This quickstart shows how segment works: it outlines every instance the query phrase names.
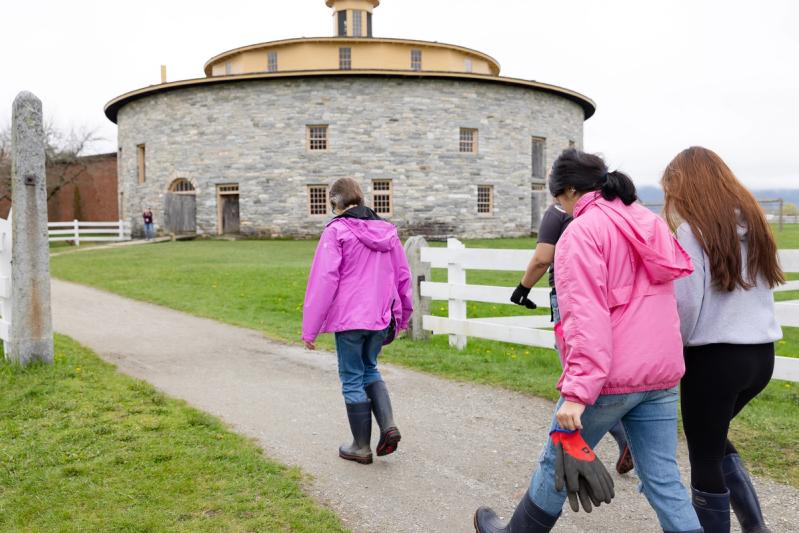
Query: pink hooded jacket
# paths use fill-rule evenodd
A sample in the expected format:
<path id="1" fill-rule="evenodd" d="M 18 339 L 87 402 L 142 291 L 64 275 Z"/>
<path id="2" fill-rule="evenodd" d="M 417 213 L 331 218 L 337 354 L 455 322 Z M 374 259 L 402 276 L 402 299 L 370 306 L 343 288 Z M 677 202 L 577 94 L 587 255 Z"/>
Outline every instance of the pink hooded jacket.
<path id="1" fill-rule="evenodd" d="M 302 340 L 313 342 L 319 333 L 359 329 L 370 330 L 384 330 L 390 323 L 393 311 L 397 331 L 406 329 L 412 312 L 412 302 L 410 272 L 405 254 L 394 225 L 385 221 L 338 217 L 329 222 L 321 236 L 310 271 L 303 308 Z"/>
<path id="2" fill-rule="evenodd" d="M 628 393 L 671 388 L 677 384 L 685 371 L 680 326 L 673 286 L 673 280 L 689 275 L 693 270 L 690 258 L 673 236 L 664 221 L 646 208 L 636 203 L 626 207 L 621 200 L 606 201 L 599 193 L 588 193 L 579 200 L 574 209 L 574 219 L 557 244 L 555 258 L 556 288 L 561 317 L 556 333 L 564 369 L 557 386 L 565 399 L 587 405 L 593 404 L 599 395 Z"/>

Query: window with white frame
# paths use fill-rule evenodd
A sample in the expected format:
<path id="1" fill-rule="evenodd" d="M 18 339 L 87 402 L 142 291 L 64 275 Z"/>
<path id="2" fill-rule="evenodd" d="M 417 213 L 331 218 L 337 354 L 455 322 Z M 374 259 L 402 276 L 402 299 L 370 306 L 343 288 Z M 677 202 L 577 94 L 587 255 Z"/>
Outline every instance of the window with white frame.
<path id="1" fill-rule="evenodd" d="M 418 49 L 411 49 L 411 69 L 419 72 L 422 68 L 422 51 Z"/>
<path id="2" fill-rule="evenodd" d="M 278 69 L 278 53 L 275 51 L 270 51 L 268 54 L 268 72 L 276 72 Z"/>
<path id="3" fill-rule="evenodd" d="M 493 186 L 487 185 L 479 185 L 477 192 L 477 214 L 492 214 L 493 210 Z"/>
<path id="4" fill-rule="evenodd" d="M 340 47 L 339 50 L 339 62 L 341 70 L 350 70 L 352 67 L 352 57 L 351 48 L 347 47 Z"/>
<path id="5" fill-rule="evenodd" d="M 326 185 L 313 185 L 308 186 L 309 214 L 312 215 L 327 215 L 328 211 L 328 195 L 327 193 L 328 189 Z"/>
<path id="6" fill-rule="evenodd" d="M 459 151 L 462 153 L 477 153 L 477 142 L 478 130 L 474 128 L 460 128 L 459 143 Z"/>
<path id="7" fill-rule="evenodd" d="M 309 125 L 307 128 L 307 137 L 308 149 L 312 151 L 323 151 L 328 149 L 328 125 Z"/>
<path id="8" fill-rule="evenodd" d="M 362 11 L 358 10 L 354 10 L 350 13 L 352 14 L 353 28 L 353 37 L 362 37 Z"/>
<path id="9" fill-rule="evenodd" d="M 373 208 L 376 213 L 386 215 L 391 215 L 393 210 L 392 199 L 392 180 L 373 180 L 373 192 L 372 196 L 373 202 Z"/>

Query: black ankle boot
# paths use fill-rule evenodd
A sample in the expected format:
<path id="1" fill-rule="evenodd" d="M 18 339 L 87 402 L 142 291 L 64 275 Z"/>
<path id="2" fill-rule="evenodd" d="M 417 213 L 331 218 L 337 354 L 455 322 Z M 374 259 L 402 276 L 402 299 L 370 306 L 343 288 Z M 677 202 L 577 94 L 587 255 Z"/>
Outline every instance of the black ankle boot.
<path id="1" fill-rule="evenodd" d="M 357 462 L 363 464 L 371 464 L 373 461 L 372 453 L 370 447 L 372 418 L 370 401 L 358 403 L 346 404 L 348 420 L 353 437 L 353 443 L 348 446 L 343 444 L 339 449 L 339 454 L 341 458 Z"/>
<path id="2" fill-rule="evenodd" d="M 730 492 L 730 501 L 732 507 L 744 533 L 771 533 L 770 529 L 766 526 L 756 492 L 749 476 L 738 453 L 725 455 L 722 464 L 725 482 Z"/>
<path id="3" fill-rule="evenodd" d="M 704 529 L 704 533 L 730 533 L 730 495 L 729 491 L 723 494 L 715 494 L 702 492 L 692 488 L 693 504 L 700 523 Z"/>
<path id="4" fill-rule="evenodd" d="M 368 385 L 365 389 L 367 395 L 371 400 L 375 418 L 380 428 L 380 439 L 376 450 L 378 456 L 382 456 L 390 454 L 396 450 L 398 442 L 401 440 L 401 435 L 394 421 L 392 408 L 389 395 L 384 381 L 378 381 Z"/>
<path id="5" fill-rule="evenodd" d="M 474 525 L 476 533 L 549 533 L 554 526 L 560 515 L 553 516 L 540 509 L 525 492 L 510 521 L 504 526 L 494 511 L 487 507 L 481 507 L 474 513 Z"/>

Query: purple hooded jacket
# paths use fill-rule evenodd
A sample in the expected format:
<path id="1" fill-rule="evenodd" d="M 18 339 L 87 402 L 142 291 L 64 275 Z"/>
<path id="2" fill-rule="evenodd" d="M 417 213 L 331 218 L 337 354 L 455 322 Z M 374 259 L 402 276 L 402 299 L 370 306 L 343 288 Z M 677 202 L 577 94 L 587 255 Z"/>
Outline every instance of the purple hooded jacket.
<path id="1" fill-rule="evenodd" d="M 410 272 L 406 256 L 394 225 L 378 218 L 367 207 L 356 207 L 346 216 L 334 218 L 326 227 L 321 236 L 310 271 L 304 302 L 302 340 L 313 342 L 319 333 L 353 330 L 383 330 L 390 324 L 393 312 L 397 331 L 406 329 L 412 312 L 412 301 Z"/>

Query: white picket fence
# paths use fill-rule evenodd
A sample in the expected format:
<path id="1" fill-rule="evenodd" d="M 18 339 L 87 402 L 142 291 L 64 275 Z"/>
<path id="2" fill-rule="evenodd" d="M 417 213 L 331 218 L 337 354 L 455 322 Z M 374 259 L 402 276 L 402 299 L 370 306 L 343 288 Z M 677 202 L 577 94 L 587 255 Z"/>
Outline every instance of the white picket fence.
<path id="1" fill-rule="evenodd" d="M 536 315 L 467 319 L 466 301 L 514 305 L 509 300 L 515 287 L 504 287 L 466 284 L 466 269 L 524 272 L 532 256 L 532 250 L 508 249 L 489 249 L 467 248 L 458 239 L 448 239 L 446 248 L 421 248 L 421 260 L 431 264 L 431 268 L 446 268 L 448 273 L 447 282 L 421 282 L 421 295 L 432 300 L 448 300 L 448 317 L 425 315 L 423 319 L 423 328 L 437 334 L 450 334 L 450 346 L 460 349 L 466 347 L 467 337 L 472 337 L 552 349 L 555 343 L 553 331 L 546 329 L 552 327 L 548 316 Z M 777 356 L 773 378 L 799 382 L 799 359 Z M 799 327 L 799 300 L 775 303 L 777 318 L 782 326 Z M 799 272 L 799 250 L 780 250 L 780 260 L 785 272 Z M 532 288 L 529 298 L 539 307 L 548 308 L 550 304 L 548 288 Z M 776 290 L 781 291 L 799 290 L 799 281 L 791 281 Z"/>
<path id="2" fill-rule="evenodd" d="M 12 230 L 11 213 L 9 210 L 8 219 L 0 219 L 0 340 L 7 342 L 10 340 L 11 323 L 12 318 L 11 299 L 12 265 Z"/>
<path id="3" fill-rule="evenodd" d="M 76 246 L 80 246 L 81 241 L 89 242 L 112 241 L 125 241 L 131 239 L 131 229 L 130 222 L 122 220 L 110 222 L 85 222 L 74 220 L 70 222 L 48 222 L 49 241 L 73 241 Z"/>

